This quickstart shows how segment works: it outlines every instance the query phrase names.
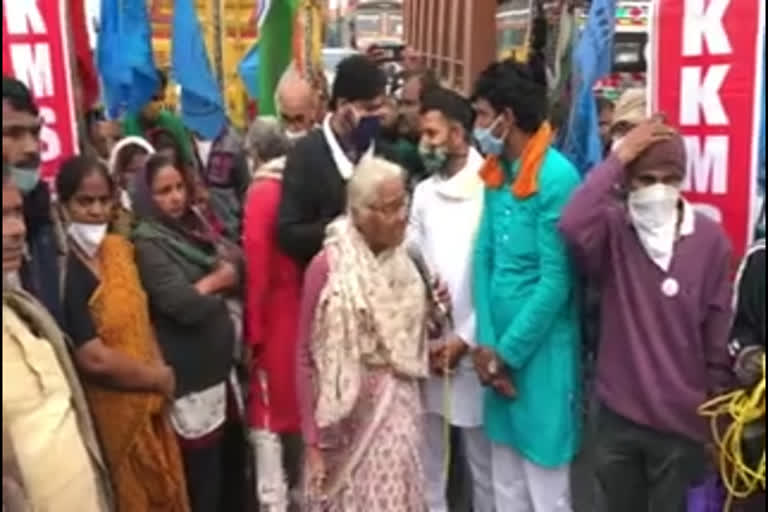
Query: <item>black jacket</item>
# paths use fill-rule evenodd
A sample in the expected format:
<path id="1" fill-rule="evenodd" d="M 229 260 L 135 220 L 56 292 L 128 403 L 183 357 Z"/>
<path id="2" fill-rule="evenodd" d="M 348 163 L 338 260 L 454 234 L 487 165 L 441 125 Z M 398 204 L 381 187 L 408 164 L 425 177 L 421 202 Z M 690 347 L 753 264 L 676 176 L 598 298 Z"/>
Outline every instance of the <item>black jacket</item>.
<path id="1" fill-rule="evenodd" d="M 339 172 L 325 138 L 323 130 L 315 130 L 298 142 L 289 154 L 283 176 L 282 195 L 278 216 L 278 242 L 283 251 L 304 268 L 321 249 L 327 225 L 346 210 L 346 182 Z M 408 167 L 396 153 L 390 145 L 380 141 L 376 145 L 376 154 L 405 167 L 408 172 Z"/>
<path id="2" fill-rule="evenodd" d="M 763 241 L 751 250 L 743 266 L 736 284 L 737 291 L 736 312 L 733 329 L 731 336 L 732 342 L 731 349 L 735 356 L 743 349 L 753 346 L 759 346 L 765 348 L 766 344 L 766 257 L 765 242 Z"/>
<path id="3" fill-rule="evenodd" d="M 193 285 L 210 272 L 213 268 L 203 268 L 179 255 L 165 239 L 158 237 L 143 237 L 137 234 L 134 238 L 137 262 L 144 288 L 148 296 L 151 316 L 159 344 L 168 363 L 176 371 L 177 397 L 204 390 L 225 380 L 233 366 L 235 333 L 233 324 L 224 298 L 217 296 L 202 296 Z"/>
<path id="4" fill-rule="evenodd" d="M 27 234 L 26 240 L 29 253 L 29 257 L 22 267 L 20 274 L 24 289 L 28 291 L 40 301 L 57 321 L 61 322 L 62 318 L 60 290 L 60 278 L 59 257 L 61 253 L 57 239 L 52 214 L 50 193 L 47 184 L 41 182 L 38 186 L 25 196 L 23 210 Z"/>

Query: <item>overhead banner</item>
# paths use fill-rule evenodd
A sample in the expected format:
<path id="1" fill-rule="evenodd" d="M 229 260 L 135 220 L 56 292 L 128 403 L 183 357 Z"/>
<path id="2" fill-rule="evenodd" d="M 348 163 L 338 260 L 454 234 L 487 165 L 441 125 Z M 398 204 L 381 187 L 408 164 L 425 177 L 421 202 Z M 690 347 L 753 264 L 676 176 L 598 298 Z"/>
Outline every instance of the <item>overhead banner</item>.
<path id="1" fill-rule="evenodd" d="M 743 255 L 753 236 L 753 212 L 757 194 L 763 78 L 763 60 L 765 29 L 765 0 L 655 0 L 651 34 L 651 58 L 649 63 L 650 107 L 652 111 L 665 113 L 669 122 L 680 130 L 685 139 L 689 157 L 685 190 L 688 198 L 701 211 L 721 222 L 731 238 L 737 256 Z"/>
<path id="2" fill-rule="evenodd" d="M 36 99 L 43 125 L 40 136 L 42 144 L 42 178 L 48 181 L 53 179 L 63 160 L 77 153 L 78 149 L 76 115 L 75 117 L 68 42 L 68 31 L 64 23 L 66 2 L 62 0 L 3 0 L 2 62 L 4 75 L 14 76 L 28 86 Z"/>

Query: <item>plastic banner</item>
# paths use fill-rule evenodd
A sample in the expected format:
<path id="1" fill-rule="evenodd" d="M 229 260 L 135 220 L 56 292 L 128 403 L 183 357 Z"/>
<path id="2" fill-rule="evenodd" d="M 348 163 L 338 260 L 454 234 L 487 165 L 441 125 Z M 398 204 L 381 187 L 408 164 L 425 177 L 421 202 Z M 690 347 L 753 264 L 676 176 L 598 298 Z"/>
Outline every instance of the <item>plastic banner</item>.
<path id="1" fill-rule="evenodd" d="M 67 27 L 63 22 L 65 18 L 65 2 L 61 0 L 3 0 L 3 26 L 2 53 L 3 74 L 14 76 L 28 86 L 36 99 L 43 125 L 40 136 L 42 144 L 42 176 L 47 182 L 53 180 L 62 162 L 78 152 L 77 128 L 72 89 Z"/>
<path id="2" fill-rule="evenodd" d="M 651 32 L 650 89 L 650 109 L 665 113 L 669 122 L 680 130 L 685 139 L 689 157 L 685 192 L 696 208 L 722 223 L 731 239 L 738 259 L 743 255 L 753 238 L 753 215 L 757 194 L 763 77 L 763 60 L 765 29 L 765 0 L 655 0 Z"/>

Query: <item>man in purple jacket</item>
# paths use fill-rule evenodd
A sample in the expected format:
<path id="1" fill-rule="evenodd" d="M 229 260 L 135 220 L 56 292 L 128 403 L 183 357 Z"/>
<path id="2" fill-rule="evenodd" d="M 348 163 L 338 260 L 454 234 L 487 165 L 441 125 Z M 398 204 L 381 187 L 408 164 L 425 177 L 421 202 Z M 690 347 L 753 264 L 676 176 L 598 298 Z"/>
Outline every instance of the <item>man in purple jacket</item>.
<path id="1" fill-rule="evenodd" d="M 709 441 L 707 422 L 696 413 L 700 405 L 727 386 L 730 379 L 728 344 L 731 321 L 730 245 L 720 225 L 698 213 L 680 196 L 686 170 L 686 154 L 682 138 L 656 120 L 641 123 L 626 135 L 607 159 L 590 174 L 585 184 L 576 192 L 562 217 L 560 228 L 580 264 L 599 285 L 602 297 L 601 342 L 598 358 L 597 391 L 601 406 L 597 428 L 598 449 L 596 470 L 599 512 L 685 512 L 687 489 L 709 468 L 706 446 Z"/>

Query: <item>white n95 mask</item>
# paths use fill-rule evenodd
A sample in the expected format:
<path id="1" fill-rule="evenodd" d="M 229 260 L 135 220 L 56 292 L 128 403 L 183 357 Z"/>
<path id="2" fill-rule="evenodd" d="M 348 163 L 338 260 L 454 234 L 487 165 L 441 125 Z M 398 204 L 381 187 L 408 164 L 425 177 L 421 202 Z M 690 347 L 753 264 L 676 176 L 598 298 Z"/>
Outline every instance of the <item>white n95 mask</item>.
<path id="1" fill-rule="evenodd" d="M 96 224 L 74 223 L 69 224 L 68 231 L 69 235 L 77 245 L 89 258 L 93 258 L 98 251 L 107 234 L 108 224 Z"/>

